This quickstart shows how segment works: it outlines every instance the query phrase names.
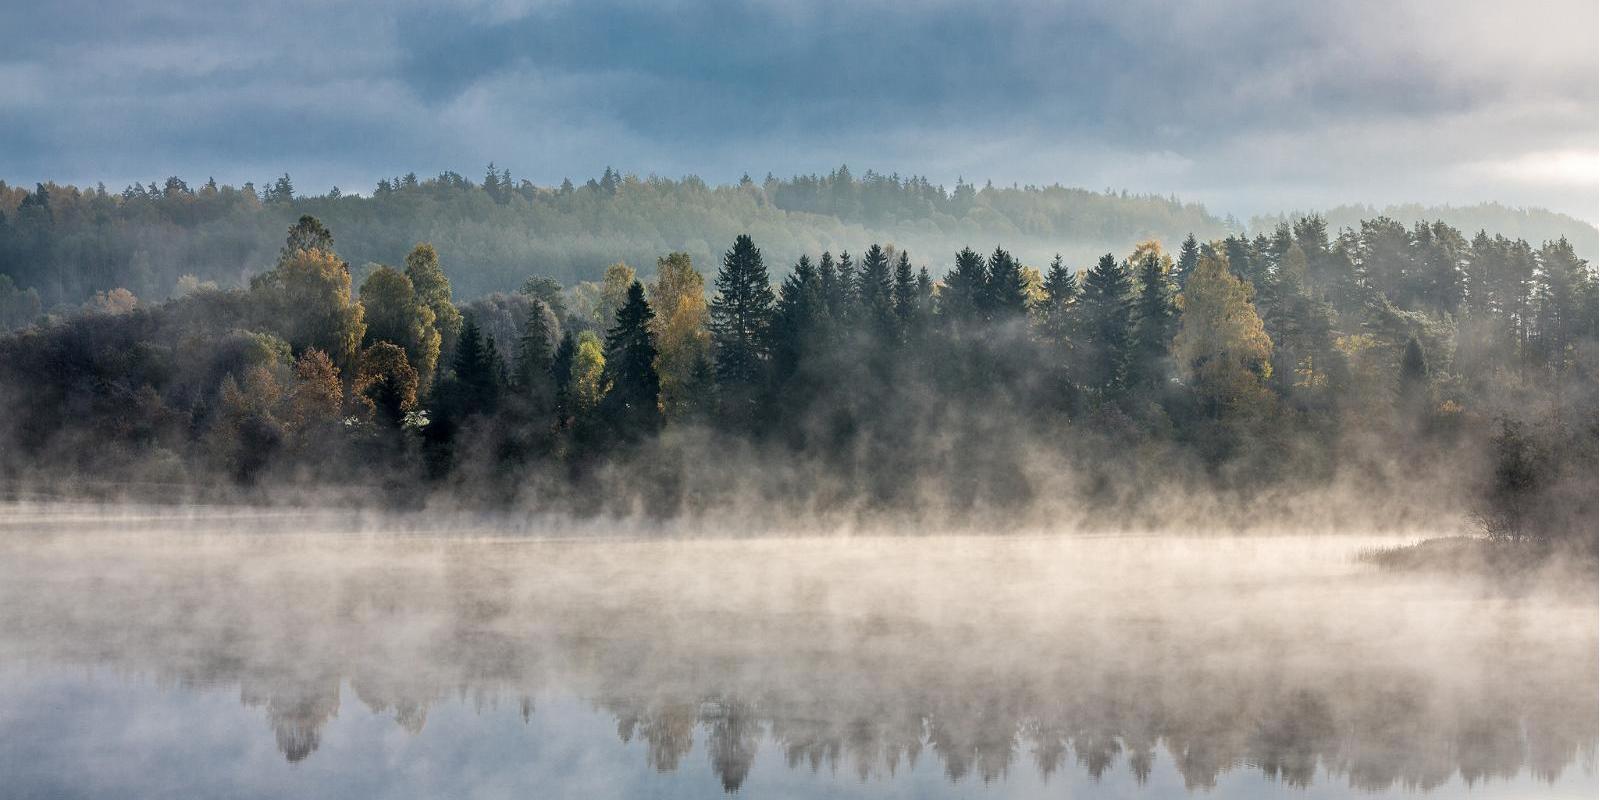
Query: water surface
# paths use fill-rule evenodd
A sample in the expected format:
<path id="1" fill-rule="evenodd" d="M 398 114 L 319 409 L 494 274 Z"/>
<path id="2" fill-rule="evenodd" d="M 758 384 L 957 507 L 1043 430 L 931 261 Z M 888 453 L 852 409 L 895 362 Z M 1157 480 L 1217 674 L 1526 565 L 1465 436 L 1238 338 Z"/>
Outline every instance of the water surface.
<path id="1" fill-rule="evenodd" d="M 1042 535 L 739 538 L 733 528 L 670 541 L 594 535 L 552 540 L 457 518 L 418 527 L 399 520 L 280 514 L 126 512 L 112 518 L 94 509 L 14 507 L 0 511 L 0 773 L 6 797 L 710 797 L 727 791 L 755 797 L 1377 797 L 1595 797 L 1597 617 L 1593 590 L 1378 572 L 1354 555 L 1397 538 L 1384 536 Z"/>

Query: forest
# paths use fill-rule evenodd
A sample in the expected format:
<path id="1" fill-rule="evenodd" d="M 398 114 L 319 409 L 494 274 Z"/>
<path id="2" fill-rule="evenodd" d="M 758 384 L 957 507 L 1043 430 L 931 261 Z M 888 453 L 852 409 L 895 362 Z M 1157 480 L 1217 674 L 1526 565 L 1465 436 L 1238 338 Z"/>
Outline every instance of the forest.
<path id="1" fill-rule="evenodd" d="M 1367 509 L 1423 494 L 1440 506 L 1470 508 L 1471 519 L 1498 538 L 1565 541 L 1592 550 L 1596 513 L 1596 273 L 1564 237 L 1539 242 L 1379 216 L 1333 232 L 1319 215 L 1300 217 L 1255 236 L 1225 234 L 1197 209 L 1157 200 L 1029 189 L 1066 207 L 1132 205 L 1145 219 L 1100 227 L 1105 237 L 1153 226 L 1196 225 L 1172 248 L 1150 237 L 1077 264 L 1060 254 L 1036 266 L 1003 247 L 922 255 L 888 242 L 806 251 L 787 264 L 771 264 L 757 234 L 733 233 L 710 268 L 682 249 L 612 260 L 599 280 L 570 283 L 570 268 L 518 275 L 515 290 L 466 295 L 442 263 L 475 263 L 419 230 L 401 257 L 353 268 L 339 229 L 308 213 L 291 222 L 270 269 L 221 281 L 217 264 L 249 264 L 253 233 L 293 191 L 286 181 L 266 192 L 172 186 L 107 195 L 36 187 L 6 214 L 0 313 L 12 333 L 0 339 L 1 475 L 11 492 L 89 493 L 532 508 L 664 518 L 741 505 L 774 514 L 911 512 L 962 520 L 1022 510 L 1151 519 L 1194 497 L 1265 512 L 1295 488 L 1336 486 Z M 659 182 L 640 193 L 708 192 L 731 204 L 766 198 L 808 214 L 829 204 L 828 181 L 796 180 L 749 192 Z M 886 194 L 840 215 L 870 224 L 897 208 L 930 207 L 935 215 L 984 192 L 919 189 L 924 183 L 885 178 Z M 364 232 L 404 223 L 377 206 L 443 190 L 409 177 L 381 183 L 372 204 L 346 207 L 337 196 L 315 202 Z M 562 187 L 554 200 L 499 176 L 472 195 L 579 204 L 583 195 L 630 191 L 610 172 L 592 188 Z M 119 235 L 150 236 L 179 227 L 165 261 L 118 265 Z M 1019 226 L 1040 237 L 1090 223 L 1077 213 Z M 170 300 L 150 302 L 138 293 L 190 268 L 174 280 Z M 95 215 L 145 220 L 99 235 Z M 62 301 L 85 288 L 126 280 L 72 307 Z M 783 249 L 808 246 L 802 235 L 786 233 Z M 867 231 L 841 223 L 830 237 Z M 506 282 L 474 273 L 475 287 Z"/>

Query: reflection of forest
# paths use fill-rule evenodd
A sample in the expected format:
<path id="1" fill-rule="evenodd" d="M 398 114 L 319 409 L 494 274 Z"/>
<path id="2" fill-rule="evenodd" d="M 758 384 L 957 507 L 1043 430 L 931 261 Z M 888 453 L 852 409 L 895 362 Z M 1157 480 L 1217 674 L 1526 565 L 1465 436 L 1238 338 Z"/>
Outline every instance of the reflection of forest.
<path id="1" fill-rule="evenodd" d="M 1013 769 L 1080 770 L 1095 778 L 1124 769 L 1142 782 L 1163 750 L 1191 788 L 1211 787 L 1229 769 L 1252 769 L 1291 786 L 1309 785 L 1321 768 L 1361 789 L 1436 787 L 1458 773 L 1469 782 L 1515 775 L 1524 768 L 1549 781 L 1580 758 L 1593 767 L 1597 735 L 1594 607 L 1437 585 L 1421 588 L 1354 572 L 1338 580 L 1285 567 L 1293 592 L 1262 583 L 1187 584 L 1175 595 L 1150 600 L 1156 586 L 1174 591 L 1171 575 L 1151 579 L 1143 596 L 1119 595 L 1089 576 L 1108 569 L 1105 554 L 1085 553 L 1076 588 L 1050 588 L 1063 577 L 997 545 L 972 544 L 970 560 L 949 552 L 888 570 L 891 550 L 936 546 L 912 541 L 834 554 L 751 544 L 741 561 L 730 546 L 664 546 L 643 554 L 622 546 L 352 542 L 313 549 L 275 546 L 252 537 L 142 547 L 137 556 L 83 542 L 0 546 L 0 648 L 36 663 L 103 664 L 196 686 L 238 684 L 244 704 L 262 709 L 291 762 L 313 756 L 322 727 L 340 711 L 341 688 L 413 733 L 424 730 L 429 706 L 452 698 L 534 714 L 532 696 L 550 691 L 575 693 L 615 718 L 619 739 L 643 744 L 648 765 L 663 772 L 681 768 L 697 747 L 730 792 L 744 784 L 758 750 L 774 747 L 793 769 L 840 771 L 878 781 L 932 756 L 951 780 L 1001 781 Z M 1394 607 L 1380 631 L 1344 623 Z M 1315 584 L 1318 603 L 1288 606 Z M 1407 604 L 1438 602 L 1419 617 Z"/>

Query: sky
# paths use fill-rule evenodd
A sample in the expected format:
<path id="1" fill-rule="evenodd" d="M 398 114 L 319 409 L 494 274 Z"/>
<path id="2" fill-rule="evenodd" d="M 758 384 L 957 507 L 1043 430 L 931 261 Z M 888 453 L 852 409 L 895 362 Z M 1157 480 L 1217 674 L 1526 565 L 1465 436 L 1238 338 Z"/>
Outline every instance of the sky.
<path id="1" fill-rule="evenodd" d="M 0 7 L 0 176 L 12 184 L 159 181 L 170 175 L 238 184 L 290 173 L 300 191 L 368 191 L 381 176 L 453 170 L 477 179 L 490 160 L 542 185 L 597 176 L 607 165 L 642 175 L 698 175 L 713 182 L 827 171 L 839 165 L 953 181 L 1065 185 L 1172 194 L 1237 216 L 1353 204 L 1500 202 L 1545 207 L 1600 222 L 1600 25 L 1594 0 L 1354 0 L 1332 3 L 1255 0 L 1071 2 L 902 0 L 705 0 L 504 0 L 301 2 L 131 0 L 115 3 L 57 0 Z"/>

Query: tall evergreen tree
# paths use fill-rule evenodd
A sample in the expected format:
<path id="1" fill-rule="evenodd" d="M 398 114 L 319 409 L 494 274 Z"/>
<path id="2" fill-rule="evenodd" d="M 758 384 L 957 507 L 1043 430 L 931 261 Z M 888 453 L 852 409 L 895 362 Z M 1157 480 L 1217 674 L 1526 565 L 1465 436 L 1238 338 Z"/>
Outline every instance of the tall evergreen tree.
<path id="1" fill-rule="evenodd" d="M 550 371 L 554 387 L 555 407 L 558 425 L 566 427 L 573 412 L 573 404 L 570 394 L 577 351 L 577 340 L 572 330 L 566 330 L 563 335 L 552 356 Z"/>
<path id="2" fill-rule="evenodd" d="M 559 326 L 554 315 L 542 301 L 533 300 L 517 349 L 513 382 L 520 395 L 528 401 L 532 410 L 539 414 L 553 411 L 556 401 L 556 384 L 552 371 L 559 338 Z"/>
<path id="3" fill-rule="evenodd" d="M 1097 391 L 1103 400 L 1117 397 L 1125 386 L 1129 339 L 1131 332 L 1133 283 L 1127 265 L 1118 261 L 1112 254 L 1106 253 L 1087 273 L 1082 283 L 1083 291 L 1079 301 L 1083 326 L 1082 373 L 1084 383 Z"/>
<path id="4" fill-rule="evenodd" d="M 989 321 L 1002 322 L 1018 319 L 1026 313 L 1028 305 L 1027 287 L 1021 269 L 1021 265 L 1007 250 L 997 247 L 989 258 L 981 304 Z"/>
<path id="5" fill-rule="evenodd" d="M 740 235 L 727 253 L 715 282 L 718 293 L 711 303 L 710 324 L 715 345 L 716 373 L 725 400 L 732 404 L 731 409 L 749 419 L 754 410 L 757 388 L 765 381 L 767 330 L 770 325 L 775 299 L 761 254 L 748 235 Z"/>
<path id="6" fill-rule="evenodd" d="M 1134 324 L 1129 365 L 1129 382 L 1131 386 L 1146 390 L 1159 390 L 1164 388 L 1171 369 L 1169 353 L 1170 345 L 1175 334 L 1177 312 L 1172 285 L 1159 257 L 1155 253 L 1146 254 L 1139 266 L 1138 294 L 1133 313 Z"/>
<path id="7" fill-rule="evenodd" d="M 941 313 L 948 320 L 958 323 L 972 323 L 981 321 L 984 309 L 984 298 L 988 284 L 988 270 L 984 258 L 970 248 L 963 248 L 956 256 L 954 269 L 945 276 L 944 290 L 941 294 Z"/>
<path id="8" fill-rule="evenodd" d="M 859 292 L 862 311 L 870 332 L 881 341 L 893 341 L 898 325 L 898 319 L 895 314 L 892 272 L 888 255 L 879 244 L 873 243 L 862 258 L 862 269 L 859 279 Z"/>
<path id="9" fill-rule="evenodd" d="M 918 296 L 917 276 L 911 269 L 908 253 L 902 249 L 899 254 L 894 273 L 894 306 L 899 325 L 900 336 L 903 340 L 917 325 L 917 319 L 922 311 Z"/>
<path id="10" fill-rule="evenodd" d="M 642 284 L 635 280 L 628 289 L 624 302 L 616 313 L 615 324 L 606 334 L 606 365 L 610 389 L 601 401 L 601 411 L 616 432 L 625 440 L 657 431 L 661 424 L 659 376 L 655 367 L 657 353 L 652 323 L 655 315 L 645 298 Z"/>
<path id="11" fill-rule="evenodd" d="M 1193 233 L 1189 233 L 1182 243 L 1174 268 L 1173 281 L 1180 289 L 1185 285 L 1189 276 L 1196 266 L 1200 253 L 1199 246 Z"/>

